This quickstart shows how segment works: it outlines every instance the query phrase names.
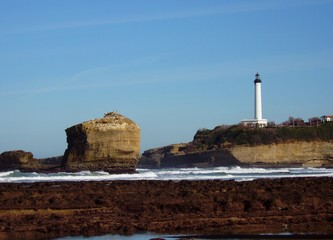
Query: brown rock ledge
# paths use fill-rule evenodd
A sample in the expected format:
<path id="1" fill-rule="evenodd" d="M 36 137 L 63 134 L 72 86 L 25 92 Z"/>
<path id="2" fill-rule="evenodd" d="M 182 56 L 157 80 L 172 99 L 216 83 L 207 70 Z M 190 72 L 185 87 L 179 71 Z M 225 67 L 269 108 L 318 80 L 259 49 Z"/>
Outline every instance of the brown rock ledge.
<path id="1" fill-rule="evenodd" d="M 210 233 L 233 234 L 280 233 L 278 232 L 328 234 L 333 234 L 333 178 L 288 178 L 284 179 L 264 179 L 247 182 L 223 181 L 219 180 L 199 181 L 113 181 L 91 182 L 56 182 L 34 183 L 0 183 L 0 239 L 43 239 L 54 237 L 73 235 L 98 235 L 110 233 L 123 233 L 130 234 L 139 231 L 146 231 L 162 233 Z"/>

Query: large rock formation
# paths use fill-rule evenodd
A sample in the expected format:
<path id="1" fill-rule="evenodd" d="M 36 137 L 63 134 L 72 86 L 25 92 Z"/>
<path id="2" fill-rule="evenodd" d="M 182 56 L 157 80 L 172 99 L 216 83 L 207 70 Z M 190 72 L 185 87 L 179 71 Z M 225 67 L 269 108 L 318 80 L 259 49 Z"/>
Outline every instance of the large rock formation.
<path id="1" fill-rule="evenodd" d="M 95 171 L 102 170 L 110 172 L 125 171 L 131 171 L 135 169 L 137 165 L 137 161 L 139 157 L 140 145 L 140 129 L 136 123 L 129 119 L 115 112 L 106 113 L 104 117 L 100 119 L 96 119 L 84 122 L 71 127 L 66 130 L 68 147 L 65 153 L 63 161 L 63 166 L 66 171 L 77 171 L 88 170 Z"/>
<path id="2" fill-rule="evenodd" d="M 253 146 L 243 145 L 227 146 L 216 149 L 193 152 L 186 152 L 186 148 L 176 151 L 171 152 L 170 149 L 175 147 L 173 145 L 147 150 L 141 155 L 139 166 L 145 168 L 187 167 L 204 167 L 227 166 L 235 165 L 256 166 L 282 166 L 317 167 L 333 167 L 333 141 L 324 142 L 322 141 L 316 141 L 310 142 L 300 141 L 298 142 L 294 142 Z"/>
<path id="3" fill-rule="evenodd" d="M 176 144 L 145 151 L 140 159 L 140 167 L 149 167 L 153 168 L 166 167 L 204 167 L 219 166 L 244 165 L 280 166 L 333 167 L 333 124 L 327 124 L 319 127 L 313 127 L 291 128 L 287 127 L 273 128 L 245 128 L 237 125 L 229 127 L 225 126 L 219 126 L 212 130 L 204 129 L 197 131 L 192 142 L 185 144 Z"/>

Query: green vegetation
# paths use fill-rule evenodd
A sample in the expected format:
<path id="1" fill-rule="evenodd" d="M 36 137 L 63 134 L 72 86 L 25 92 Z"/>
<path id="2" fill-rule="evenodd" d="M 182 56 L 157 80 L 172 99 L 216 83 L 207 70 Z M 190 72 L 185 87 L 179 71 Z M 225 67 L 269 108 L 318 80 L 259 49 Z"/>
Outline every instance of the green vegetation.
<path id="1" fill-rule="evenodd" d="M 197 150 L 212 149 L 216 147 L 231 145 L 255 145 L 279 143 L 293 141 L 328 141 L 333 140 L 333 123 L 326 123 L 320 126 L 294 127 L 287 126 L 283 127 L 250 128 L 240 125 L 234 125 L 229 127 L 225 126 L 219 126 L 212 130 L 204 129 L 198 130 L 191 145 L 188 150 Z"/>

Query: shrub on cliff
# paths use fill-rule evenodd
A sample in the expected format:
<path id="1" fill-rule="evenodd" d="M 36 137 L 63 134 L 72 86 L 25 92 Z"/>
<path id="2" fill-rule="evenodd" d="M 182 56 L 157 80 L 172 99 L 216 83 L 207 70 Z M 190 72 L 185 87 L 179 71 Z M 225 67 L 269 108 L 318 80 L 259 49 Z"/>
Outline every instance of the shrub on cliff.
<path id="1" fill-rule="evenodd" d="M 226 145 L 254 145 L 269 144 L 293 141 L 328 141 L 333 140 L 333 123 L 327 123 L 320 126 L 304 127 L 277 127 L 255 128 L 250 128 L 240 125 L 234 125 L 229 127 L 223 126 L 219 126 L 211 130 L 204 129 L 198 130 L 189 146 L 187 150 L 192 151 L 199 151 L 212 149 Z"/>

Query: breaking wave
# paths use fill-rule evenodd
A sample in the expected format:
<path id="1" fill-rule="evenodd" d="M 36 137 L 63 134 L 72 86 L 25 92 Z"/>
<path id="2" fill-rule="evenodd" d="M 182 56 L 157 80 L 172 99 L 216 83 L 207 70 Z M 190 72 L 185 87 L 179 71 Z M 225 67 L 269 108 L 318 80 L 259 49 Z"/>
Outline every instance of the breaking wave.
<path id="1" fill-rule="evenodd" d="M 63 172 L 46 174 L 44 173 L 31 173 L 21 172 L 17 170 L 14 171 L 0 172 L 0 182 L 18 182 L 38 182 L 61 181 L 94 181 L 127 180 L 210 180 L 218 179 L 221 180 L 249 181 L 256 179 L 265 178 L 305 177 L 333 177 L 333 169 L 329 168 L 255 168 L 233 167 L 216 167 L 214 168 L 186 168 L 154 169 L 137 169 L 137 172 L 132 174 L 112 174 L 102 171 L 90 172 L 92 171 L 84 171 L 73 173 Z"/>

